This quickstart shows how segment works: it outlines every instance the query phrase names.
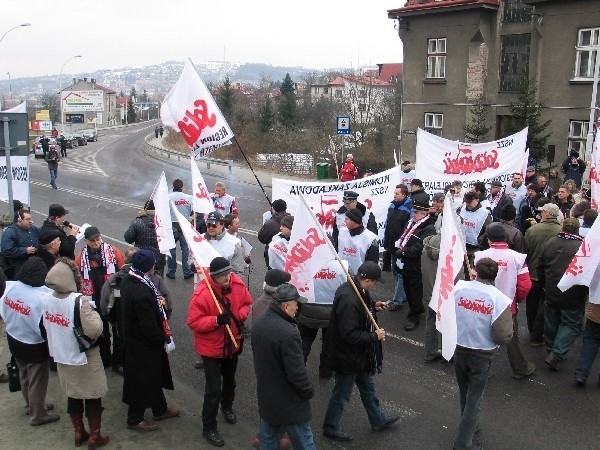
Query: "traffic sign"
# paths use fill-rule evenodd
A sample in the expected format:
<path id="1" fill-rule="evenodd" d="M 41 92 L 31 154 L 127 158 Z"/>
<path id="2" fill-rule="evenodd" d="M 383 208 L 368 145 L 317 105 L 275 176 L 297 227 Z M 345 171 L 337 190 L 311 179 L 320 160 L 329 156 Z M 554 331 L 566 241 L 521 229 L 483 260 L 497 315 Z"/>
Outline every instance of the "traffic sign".
<path id="1" fill-rule="evenodd" d="M 350 121 L 350 117 L 348 116 L 338 116 L 337 119 L 337 134 L 350 134 L 351 132 Z"/>

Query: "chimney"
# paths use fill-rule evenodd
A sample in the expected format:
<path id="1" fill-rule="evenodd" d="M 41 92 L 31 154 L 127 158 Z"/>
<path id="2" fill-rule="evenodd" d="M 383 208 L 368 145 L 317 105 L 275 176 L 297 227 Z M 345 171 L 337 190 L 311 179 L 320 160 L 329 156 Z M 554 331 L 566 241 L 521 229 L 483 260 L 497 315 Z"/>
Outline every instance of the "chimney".
<path id="1" fill-rule="evenodd" d="M 77 83 L 77 79 L 75 78 L 71 79 L 73 80 L 73 84 L 76 84 Z"/>
<path id="2" fill-rule="evenodd" d="M 96 84 L 96 79 L 95 78 L 91 78 L 90 80 L 92 84 Z"/>
<path id="3" fill-rule="evenodd" d="M 88 80 L 88 78 L 86 77 L 84 77 L 83 81 L 87 82 Z"/>

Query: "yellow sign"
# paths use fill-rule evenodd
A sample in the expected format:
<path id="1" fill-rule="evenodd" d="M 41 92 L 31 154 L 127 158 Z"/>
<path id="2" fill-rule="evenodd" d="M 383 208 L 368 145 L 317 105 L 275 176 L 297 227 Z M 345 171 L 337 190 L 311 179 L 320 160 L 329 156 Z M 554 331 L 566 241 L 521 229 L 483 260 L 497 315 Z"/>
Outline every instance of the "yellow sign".
<path id="1" fill-rule="evenodd" d="M 50 120 L 50 115 L 49 110 L 40 110 L 36 111 L 36 120 L 41 121 L 46 121 Z"/>

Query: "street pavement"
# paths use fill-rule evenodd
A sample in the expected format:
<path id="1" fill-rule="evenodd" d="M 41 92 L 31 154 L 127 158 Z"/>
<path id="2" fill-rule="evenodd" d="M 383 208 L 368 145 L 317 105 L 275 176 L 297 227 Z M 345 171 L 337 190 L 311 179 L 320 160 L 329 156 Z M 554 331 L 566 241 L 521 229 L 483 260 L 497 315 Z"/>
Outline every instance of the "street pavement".
<path id="1" fill-rule="evenodd" d="M 458 392 L 452 364 L 424 363 L 424 323 L 411 333 L 402 330 L 407 310 L 405 305 L 400 311 L 380 313 L 380 324 L 389 333 L 384 348 L 384 372 L 376 377 L 376 385 L 383 408 L 389 413 L 399 415 L 401 420 L 393 427 L 381 432 L 371 432 L 357 392 L 353 396 L 342 420 L 343 427 L 356 438 L 350 443 L 333 442 L 322 437 L 321 426 L 334 380 L 318 380 L 318 355 L 321 344 L 316 340 L 307 364 L 315 387 L 315 396 L 311 402 L 313 414 L 312 426 L 317 447 L 325 449 L 374 449 L 379 448 L 450 449 L 459 418 Z M 99 227 L 105 240 L 124 249 L 123 233 L 151 191 L 162 169 L 166 172 L 168 185 L 176 176 L 184 179 L 184 192 L 190 190 L 189 160 L 173 158 L 153 152 L 145 154 L 142 138 L 153 132 L 154 123 L 102 133 L 98 142 L 73 151 L 59 169 L 58 190 L 48 188 L 48 171 L 43 161 L 30 161 L 32 204 L 36 225 L 40 224 L 50 203 L 60 202 L 71 211 L 68 218 L 74 224 L 91 223 Z M 586 389 L 575 389 L 572 379 L 580 348 L 580 338 L 557 373 L 550 371 L 543 362 L 546 353 L 543 348 L 528 347 L 523 308 L 520 314 L 520 331 L 526 356 L 538 367 L 532 379 L 513 381 L 504 348 L 495 359 L 483 404 L 480 439 L 486 449 L 531 449 L 600 448 L 596 432 L 599 409 L 598 366 L 593 367 Z M 121 401 L 122 378 L 107 369 L 109 392 L 104 401 L 103 431 L 112 437 L 107 448 L 150 449 L 211 448 L 202 437 L 201 410 L 204 383 L 202 371 L 194 368 L 195 356 L 191 334 L 185 325 L 188 298 L 193 288 L 193 280 L 183 280 L 179 270 L 176 280 L 166 280 L 176 304 L 171 320 L 177 348 L 170 356 L 176 390 L 166 392 L 169 404 L 183 409 L 181 417 L 159 423 L 160 431 L 144 434 L 125 428 L 126 406 Z M 9 393 L 5 385 L 0 385 L 0 449 L 45 448 L 66 448 L 72 445 L 72 429 L 66 410 L 66 399 L 60 388 L 56 373 L 51 373 L 47 400 L 54 403 L 61 418 L 59 422 L 39 427 L 30 427 L 24 414 L 24 403 L 20 393 Z M 228 191 L 237 197 L 244 235 L 254 247 L 254 270 L 250 278 L 250 290 L 254 297 L 259 296 L 265 272 L 262 249 L 255 236 L 268 205 L 252 174 L 246 167 L 236 165 L 230 175 L 227 167 L 214 165 L 208 170 L 200 164 L 202 172 L 209 189 L 218 181 L 225 181 Z M 219 427 L 228 448 L 249 449 L 258 427 L 255 378 L 250 347 L 247 342 L 238 367 L 236 400 L 234 406 L 238 413 L 238 424 L 231 426 L 219 418 Z M 385 285 L 377 286 L 374 298 L 385 300 L 391 299 L 393 287 L 392 274 L 384 273 Z M 255 170 L 269 196 L 272 173 Z M 0 341 L 0 362 L 3 368 L 10 357 L 3 337 Z"/>

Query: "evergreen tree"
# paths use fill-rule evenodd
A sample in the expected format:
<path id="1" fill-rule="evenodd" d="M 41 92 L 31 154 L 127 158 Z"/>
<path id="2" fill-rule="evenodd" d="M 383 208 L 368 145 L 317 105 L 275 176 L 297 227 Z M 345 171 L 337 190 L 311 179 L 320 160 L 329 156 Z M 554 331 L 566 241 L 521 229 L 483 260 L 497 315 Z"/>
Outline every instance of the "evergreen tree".
<path id="1" fill-rule="evenodd" d="M 282 83 L 280 88 L 281 96 L 278 107 L 278 118 L 280 123 L 287 129 L 293 129 L 296 125 L 298 121 L 298 116 L 295 91 L 294 89 L 294 85 L 288 72 Z"/>
<path id="2" fill-rule="evenodd" d="M 267 96 L 265 96 L 265 100 L 259 112 L 258 123 L 258 131 L 263 134 L 269 132 L 275 123 L 275 116 L 271 102 L 270 98 Z"/>
<path id="3" fill-rule="evenodd" d="M 551 123 L 551 120 L 541 123 L 541 110 L 543 105 L 537 98 L 538 85 L 536 81 L 533 79 L 524 83 L 519 90 L 517 100 L 510 103 L 510 109 L 512 116 L 506 128 L 506 135 L 514 134 L 527 126 L 529 127 L 528 131 L 527 146 L 530 150 L 530 157 L 538 162 L 544 159 L 547 154 L 547 142 L 550 134 L 543 134 Z"/>
<path id="4" fill-rule="evenodd" d="M 231 124 L 231 120 L 234 116 L 234 91 L 231 85 L 230 78 L 226 76 L 216 96 L 216 102 L 227 121 Z"/>
<path id="5" fill-rule="evenodd" d="M 137 120 L 137 114 L 135 110 L 135 104 L 136 92 L 134 87 L 132 87 L 128 101 L 127 106 L 127 123 L 135 123 Z"/>
<path id="6" fill-rule="evenodd" d="M 480 97 L 470 109 L 470 122 L 463 127 L 466 142 L 474 142 L 472 143 L 484 142 L 492 128 L 491 126 L 487 125 L 487 115 L 489 111 L 489 106 L 483 104 Z"/>

